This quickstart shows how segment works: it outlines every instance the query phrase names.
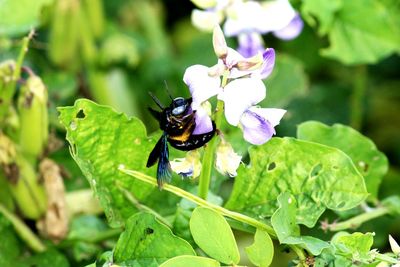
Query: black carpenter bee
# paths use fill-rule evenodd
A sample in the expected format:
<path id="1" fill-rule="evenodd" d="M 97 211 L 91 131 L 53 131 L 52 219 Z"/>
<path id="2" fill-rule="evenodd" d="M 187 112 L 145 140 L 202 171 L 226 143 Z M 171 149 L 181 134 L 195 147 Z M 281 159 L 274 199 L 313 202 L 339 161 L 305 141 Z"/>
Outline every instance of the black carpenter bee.
<path id="1" fill-rule="evenodd" d="M 172 102 L 168 107 L 164 107 L 156 97 L 150 93 L 150 95 L 161 110 L 159 111 L 149 108 L 151 113 L 159 122 L 159 126 L 163 133 L 150 154 L 146 166 L 149 167 L 153 166 L 158 160 L 157 173 L 157 180 L 160 190 L 165 182 L 170 182 L 171 176 L 171 169 L 169 161 L 169 151 L 167 142 L 173 147 L 179 150 L 186 151 L 193 150 L 204 145 L 212 139 L 216 131 L 216 127 L 214 121 L 212 121 L 213 130 L 202 134 L 193 134 L 196 124 L 195 118 L 196 110 L 191 109 L 192 98 L 188 98 L 178 97 L 174 99 L 171 97 Z"/>

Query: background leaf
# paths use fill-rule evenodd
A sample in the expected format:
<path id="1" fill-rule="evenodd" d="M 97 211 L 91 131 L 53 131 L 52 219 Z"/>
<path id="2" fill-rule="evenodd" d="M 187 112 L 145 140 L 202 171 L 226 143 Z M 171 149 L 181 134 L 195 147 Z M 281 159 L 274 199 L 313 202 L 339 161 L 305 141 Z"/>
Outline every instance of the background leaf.
<path id="1" fill-rule="evenodd" d="M 323 249 L 330 247 L 328 243 L 319 239 L 309 236 L 300 236 L 300 227 L 296 223 L 296 219 L 297 205 L 295 199 L 291 196 L 289 192 L 286 192 L 281 194 L 278 198 L 279 207 L 272 216 L 271 221 L 273 227 L 276 233 L 281 244 L 294 244 L 299 245 L 311 252 L 314 255 L 319 255 Z"/>
<path id="2" fill-rule="evenodd" d="M 268 233 L 262 230 L 257 229 L 254 237 L 254 243 L 250 246 L 245 248 L 246 253 L 248 256 L 251 262 L 257 266 L 263 267 L 267 267 L 271 264 L 274 254 L 274 247 L 271 239 Z"/>
<path id="3" fill-rule="evenodd" d="M 281 192 L 290 192 L 295 198 L 298 204 L 296 222 L 304 224 L 309 227 L 313 227 L 320 216 L 326 208 L 334 210 L 344 210 L 352 208 L 361 203 L 367 196 L 364 180 L 357 170 L 349 157 L 337 149 L 318 144 L 291 138 L 274 138 L 265 144 L 249 149 L 250 159 L 250 165 L 239 169 L 231 196 L 226 204 L 226 208 L 243 212 L 258 217 L 270 217 L 277 207 L 276 199 Z"/>
<path id="4" fill-rule="evenodd" d="M 193 249 L 188 242 L 174 235 L 170 229 L 156 220 L 154 216 L 148 213 L 137 213 L 128 219 L 125 230 L 120 237 L 115 248 L 114 256 L 114 260 L 118 263 L 130 260 L 139 260 L 143 259 L 147 261 L 152 261 L 157 260 L 158 262 L 181 255 L 196 255 Z"/>
<path id="5" fill-rule="evenodd" d="M 117 113 L 109 107 L 98 105 L 91 101 L 84 99 L 80 99 L 71 107 L 59 108 L 61 122 L 67 130 L 67 139 L 71 145 L 70 153 L 85 175 L 98 197 L 111 226 L 116 227 L 122 225 L 126 219 L 136 211 L 135 207 L 126 199 L 120 189 L 128 190 L 137 199 L 145 203 L 152 203 L 154 208 L 161 203 L 163 207 L 163 212 L 168 212 L 166 203 L 172 202 L 171 208 L 177 199 L 172 197 L 164 192 L 160 192 L 157 188 L 137 181 L 117 170 L 121 164 L 127 168 L 155 176 L 155 168 L 150 169 L 146 168 L 147 156 L 157 141 L 152 138 L 147 138 L 145 128 L 142 122 L 134 117 L 129 119 L 123 114 Z"/>
<path id="6" fill-rule="evenodd" d="M 388 167 L 388 161 L 385 155 L 376 148 L 375 144 L 371 140 L 352 128 L 351 127 L 339 124 L 335 124 L 331 127 L 319 122 L 314 121 L 310 121 L 301 124 L 298 126 L 297 137 L 304 140 L 319 143 L 337 148 L 346 153 L 352 160 L 359 171 L 364 177 L 368 193 L 370 193 L 370 200 L 377 200 L 378 189 L 383 177 L 387 173 Z"/>
<path id="7" fill-rule="evenodd" d="M 27 32 L 33 28 L 37 27 L 39 23 L 39 19 L 40 11 L 43 6 L 52 2 L 51 0 L 40 0 L 36 1 L 24 0 L 20 0 L 16 1 L 12 0 L 2 0 L 0 3 L 0 35 L 11 35 L 9 36 L 20 34 Z"/>
<path id="8" fill-rule="evenodd" d="M 319 21 L 319 33 L 322 35 L 328 35 L 330 46 L 322 51 L 322 55 L 336 59 L 346 64 L 352 64 L 375 63 L 392 53 L 400 51 L 399 42 L 400 44 L 399 23 L 397 19 L 399 7 L 397 3 L 389 3 L 389 1 L 359 0 L 346 1 L 346 0 L 325 1 L 313 0 L 305 0 L 302 6 L 302 13 L 306 21 L 311 25 L 315 27 L 317 24 L 314 17 Z"/>
<path id="9" fill-rule="evenodd" d="M 159 266 L 162 267 L 186 267 L 190 266 L 203 267 L 216 267 L 220 266 L 219 262 L 213 259 L 203 257 L 193 256 L 178 256 L 164 262 L 164 263 Z"/>
<path id="10" fill-rule="evenodd" d="M 240 257 L 237 245 L 231 229 L 223 216 L 210 209 L 201 207 L 197 207 L 193 212 L 190 221 L 190 230 L 196 243 L 206 254 L 215 259 L 226 264 L 238 264 Z"/>

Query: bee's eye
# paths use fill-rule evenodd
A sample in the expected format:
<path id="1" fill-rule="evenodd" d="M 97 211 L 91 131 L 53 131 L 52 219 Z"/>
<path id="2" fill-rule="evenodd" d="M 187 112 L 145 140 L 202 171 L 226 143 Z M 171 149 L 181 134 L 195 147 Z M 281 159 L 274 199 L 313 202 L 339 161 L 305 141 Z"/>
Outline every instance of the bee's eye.
<path id="1" fill-rule="evenodd" d="M 174 115 L 178 115 L 182 114 L 185 110 L 186 109 L 186 105 L 182 105 L 182 106 L 175 107 L 172 111 L 173 116 Z"/>

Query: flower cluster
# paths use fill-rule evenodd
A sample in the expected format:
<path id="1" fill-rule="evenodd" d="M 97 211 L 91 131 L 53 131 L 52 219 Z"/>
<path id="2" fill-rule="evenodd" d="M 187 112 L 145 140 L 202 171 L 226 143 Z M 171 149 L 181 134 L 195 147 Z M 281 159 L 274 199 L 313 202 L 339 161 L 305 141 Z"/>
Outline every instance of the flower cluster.
<path id="1" fill-rule="evenodd" d="M 195 26 L 203 30 L 212 30 L 215 25 L 224 22 L 223 28 L 226 36 L 237 36 L 239 43 L 238 53 L 246 57 L 250 57 L 264 50 L 264 44 L 261 35 L 266 34 L 271 32 L 277 37 L 284 40 L 289 40 L 295 38 L 301 33 L 303 26 L 303 22 L 298 14 L 290 4 L 288 0 L 273 0 L 261 2 L 257 1 L 233 0 L 192 0 L 195 4 L 204 10 L 196 9 L 192 11 L 192 21 Z"/>
<path id="2" fill-rule="evenodd" d="M 240 127 L 243 132 L 244 139 L 252 144 L 260 145 L 268 141 L 275 133 L 274 127 L 278 125 L 286 110 L 274 108 L 262 108 L 257 105 L 266 97 L 266 88 L 262 80 L 270 75 L 273 69 L 275 61 L 275 49 L 269 48 L 254 56 L 246 58 L 233 49 L 227 46 L 223 32 L 220 27 L 215 27 L 213 35 L 213 42 L 214 50 L 218 58 L 217 64 L 211 67 L 200 65 L 194 65 L 187 68 L 184 75 L 183 80 L 189 88 L 192 98 L 192 109 L 196 111 L 196 129 L 200 133 L 210 131 L 212 127 L 209 108 L 208 99 L 215 96 L 219 101 L 223 101 L 224 113 L 226 120 L 230 125 Z M 236 170 L 240 163 L 240 158 L 226 141 L 222 139 L 220 146 L 217 150 L 216 169 L 231 176 L 236 176 Z M 180 168 L 180 173 L 187 173 Z M 190 157 L 189 161 L 193 162 L 193 157 Z M 186 162 L 179 160 L 177 162 Z"/>

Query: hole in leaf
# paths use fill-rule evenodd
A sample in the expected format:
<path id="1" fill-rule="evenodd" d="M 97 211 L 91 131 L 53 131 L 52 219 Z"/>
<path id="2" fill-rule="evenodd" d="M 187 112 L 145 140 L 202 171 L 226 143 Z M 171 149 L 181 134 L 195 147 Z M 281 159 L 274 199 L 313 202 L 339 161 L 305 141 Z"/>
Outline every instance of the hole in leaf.
<path id="1" fill-rule="evenodd" d="M 151 228 L 149 227 L 145 229 L 146 234 L 149 235 L 154 233 L 154 230 Z"/>
<path id="2" fill-rule="evenodd" d="M 268 164 L 267 169 L 269 171 L 271 171 L 276 168 L 276 163 L 274 162 L 272 162 Z"/>
<path id="3" fill-rule="evenodd" d="M 86 115 L 82 109 L 81 108 L 77 114 L 76 113 L 76 118 L 83 119 L 87 116 Z"/>
<path id="4" fill-rule="evenodd" d="M 311 177 L 315 177 L 315 176 L 319 175 L 322 169 L 322 164 L 320 163 L 316 165 L 316 167 L 315 165 L 311 171 L 310 175 Z"/>

